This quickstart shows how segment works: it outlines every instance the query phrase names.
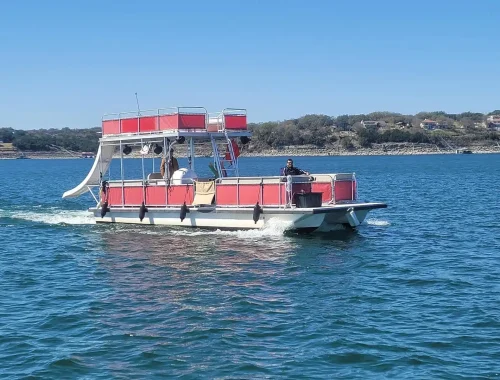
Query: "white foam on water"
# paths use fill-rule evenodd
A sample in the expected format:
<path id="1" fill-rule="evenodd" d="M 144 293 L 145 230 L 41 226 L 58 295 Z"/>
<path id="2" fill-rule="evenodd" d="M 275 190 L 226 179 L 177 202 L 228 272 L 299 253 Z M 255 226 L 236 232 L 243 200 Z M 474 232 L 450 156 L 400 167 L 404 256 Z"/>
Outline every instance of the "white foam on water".
<path id="1" fill-rule="evenodd" d="M 168 232 L 156 230 L 140 229 L 134 229 L 134 232 L 155 235 L 163 235 L 167 233 L 172 235 L 193 237 L 198 236 L 208 236 L 212 235 L 229 236 L 245 239 L 254 239 L 264 237 L 279 237 L 284 235 L 285 231 L 291 228 L 293 224 L 292 222 L 283 221 L 276 218 L 271 218 L 266 223 L 263 228 L 259 229 L 245 230 L 233 230 L 233 231 L 214 229 L 216 230 L 183 228 L 169 229 Z"/>
<path id="2" fill-rule="evenodd" d="M 87 211 L 79 210 L 81 211 L 69 210 L 58 210 L 56 209 L 50 212 L 42 212 L 24 211 L 14 212 L 11 216 L 12 218 L 48 224 L 58 224 L 81 225 L 95 224 L 94 215 Z"/>
<path id="3" fill-rule="evenodd" d="M 384 220 L 372 219 L 367 219 L 366 222 L 368 225 L 383 226 L 387 226 L 391 225 L 390 222 Z"/>

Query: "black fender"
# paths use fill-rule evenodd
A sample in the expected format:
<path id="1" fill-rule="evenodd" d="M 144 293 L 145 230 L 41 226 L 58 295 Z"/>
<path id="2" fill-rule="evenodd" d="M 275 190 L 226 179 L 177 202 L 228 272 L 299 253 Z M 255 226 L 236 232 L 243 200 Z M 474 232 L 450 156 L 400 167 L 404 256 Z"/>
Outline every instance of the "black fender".
<path id="1" fill-rule="evenodd" d="M 108 206 L 108 201 L 105 201 L 101 208 L 101 218 L 103 218 L 106 214 L 106 213 L 110 211 L 109 207 Z"/>
<path id="2" fill-rule="evenodd" d="M 144 201 L 143 201 L 140 207 L 139 214 L 139 218 L 142 223 L 143 218 L 144 220 L 145 215 L 148 211 L 147 207 L 145 205 Z"/>
<path id="3" fill-rule="evenodd" d="M 262 208 L 259 204 L 258 201 L 254 207 L 253 212 L 253 219 L 255 223 L 255 225 L 260 218 L 260 216 L 263 212 L 263 210 Z"/>
<path id="4" fill-rule="evenodd" d="M 189 214 L 189 209 L 186 204 L 185 201 L 181 207 L 180 213 L 180 217 L 181 223 L 184 220 L 187 214 L 188 212 Z"/>

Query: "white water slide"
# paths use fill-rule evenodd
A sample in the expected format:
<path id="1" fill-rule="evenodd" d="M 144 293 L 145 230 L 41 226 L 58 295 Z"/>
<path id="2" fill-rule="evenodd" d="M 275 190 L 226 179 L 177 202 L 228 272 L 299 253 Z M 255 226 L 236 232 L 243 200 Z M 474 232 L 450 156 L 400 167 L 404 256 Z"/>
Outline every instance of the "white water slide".
<path id="1" fill-rule="evenodd" d="M 62 197 L 67 198 L 77 197 L 85 193 L 89 190 L 88 186 L 93 185 L 100 185 L 101 173 L 104 174 L 108 169 L 112 159 L 115 150 L 115 146 L 109 146 L 99 146 L 95 161 L 90 171 L 87 176 L 79 185 L 72 189 L 65 192 Z"/>

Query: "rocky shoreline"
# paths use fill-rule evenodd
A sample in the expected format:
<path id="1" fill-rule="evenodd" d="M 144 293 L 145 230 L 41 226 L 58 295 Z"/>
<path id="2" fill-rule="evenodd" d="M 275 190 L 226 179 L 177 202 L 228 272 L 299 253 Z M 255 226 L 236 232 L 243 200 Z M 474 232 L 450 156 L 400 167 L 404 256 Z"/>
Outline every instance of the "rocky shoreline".
<path id="1" fill-rule="evenodd" d="M 302 147 L 298 146 L 275 149 L 258 150 L 254 149 L 243 149 L 240 156 L 245 157 L 288 156 L 292 157 L 303 156 L 370 156 L 393 155 L 420 155 L 443 154 L 457 154 L 457 149 L 444 149 L 432 144 L 420 144 L 395 143 L 391 144 L 375 145 L 370 148 L 357 148 L 348 150 L 337 148 L 321 148 L 306 146 Z M 62 152 L 24 152 L 24 157 L 31 159 L 74 159 L 81 157 Z M 479 145 L 466 148 L 475 154 L 485 154 L 500 153 L 500 145 Z M 20 153 L 16 152 L 1 152 L 0 159 L 16 159 L 20 157 Z M 136 158 L 140 157 L 139 152 L 134 152 L 125 158 Z M 179 157 L 186 157 L 180 149 L 175 154 Z M 199 156 L 211 156 L 211 152 L 208 150 Z"/>
<path id="2" fill-rule="evenodd" d="M 457 154 L 457 149 L 446 149 L 440 148 L 435 145 L 427 144 L 386 144 L 378 146 L 374 146 L 370 148 L 359 148 L 348 150 L 344 149 L 312 148 L 300 148 L 267 150 L 263 152 L 246 152 L 241 155 L 248 156 L 337 156 L 371 156 L 394 155 L 421 155 L 444 154 Z M 469 147 L 470 152 L 476 154 L 485 154 L 500 153 L 500 146 L 481 145 L 479 146 Z"/>

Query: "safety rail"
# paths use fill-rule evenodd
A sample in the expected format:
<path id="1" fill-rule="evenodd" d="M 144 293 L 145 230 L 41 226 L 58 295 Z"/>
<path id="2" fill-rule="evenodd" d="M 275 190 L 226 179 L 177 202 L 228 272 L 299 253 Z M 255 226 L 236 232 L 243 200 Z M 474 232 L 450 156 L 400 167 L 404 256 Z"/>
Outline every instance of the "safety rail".
<path id="1" fill-rule="evenodd" d="M 207 132 L 222 132 L 228 130 L 247 130 L 247 113 L 245 109 L 231 108 L 226 108 L 220 112 L 212 113 L 208 113 L 207 124 Z"/>
<path id="2" fill-rule="evenodd" d="M 109 114 L 104 115 L 102 119 L 102 135 L 137 134 L 147 134 L 176 130 L 188 132 L 222 132 L 226 130 L 231 131 L 243 131 L 247 129 L 247 119 L 246 110 L 240 109 L 226 108 L 221 112 L 209 114 L 204 107 L 172 107 L 153 110 L 146 110 Z"/>
<path id="3" fill-rule="evenodd" d="M 322 193 L 322 204 L 335 204 L 355 201 L 357 197 L 357 188 L 355 174 L 313 174 L 307 177 L 294 177 L 290 191 L 287 195 L 287 177 L 279 176 L 255 177 L 228 177 L 215 179 L 215 204 L 219 206 L 238 207 L 250 207 L 258 203 L 262 206 L 269 207 L 290 207 L 295 193 Z M 166 207 L 171 206 L 181 206 L 185 201 L 187 205 L 192 205 L 195 193 L 195 182 L 186 184 L 174 185 L 166 181 L 155 180 L 151 181 L 137 179 L 139 180 L 117 180 L 108 182 L 108 199 L 110 206 L 138 206 L 143 202 L 148 206 Z"/>
<path id="4" fill-rule="evenodd" d="M 206 129 L 207 110 L 203 107 L 172 107 L 160 109 L 135 112 L 128 112 L 104 115 L 102 119 L 102 132 L 103 136 L 107 135 L 155 133 L 166 130 L 205 131 Z"/>

